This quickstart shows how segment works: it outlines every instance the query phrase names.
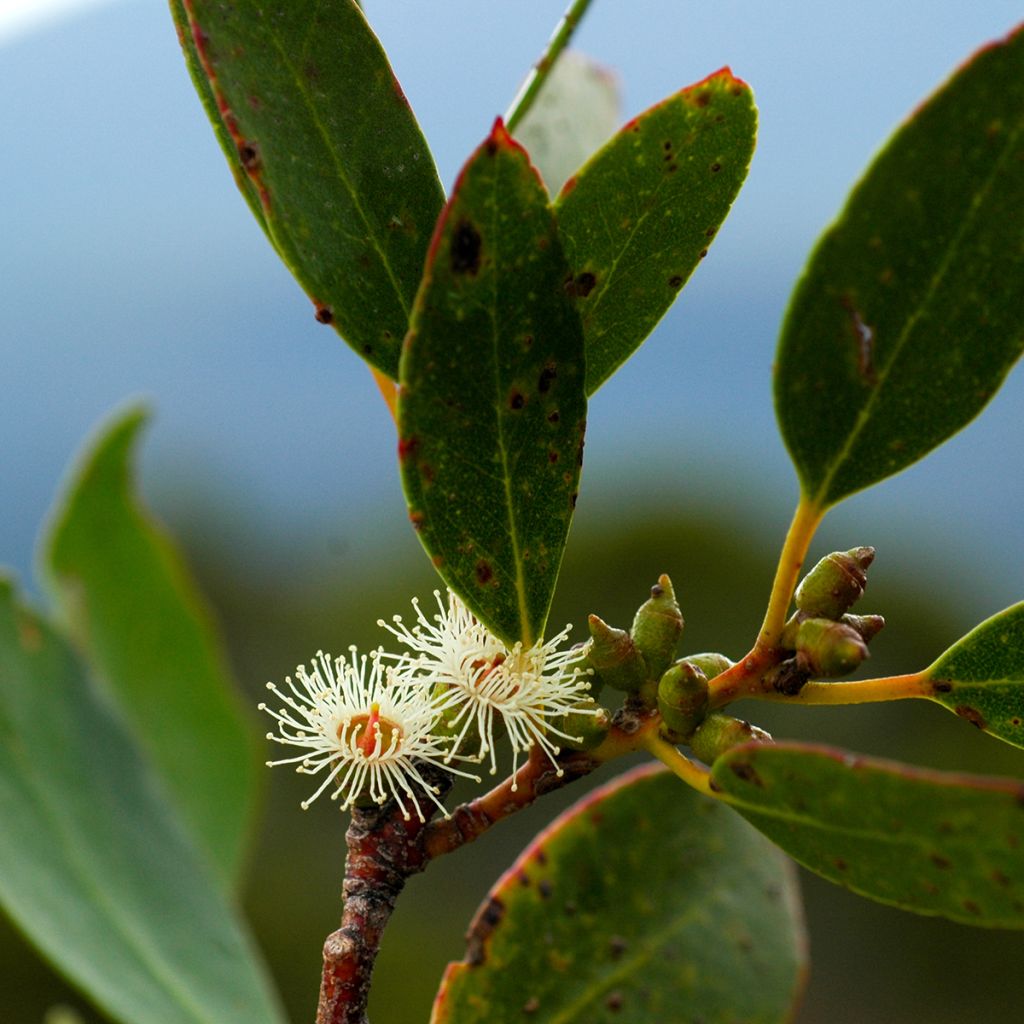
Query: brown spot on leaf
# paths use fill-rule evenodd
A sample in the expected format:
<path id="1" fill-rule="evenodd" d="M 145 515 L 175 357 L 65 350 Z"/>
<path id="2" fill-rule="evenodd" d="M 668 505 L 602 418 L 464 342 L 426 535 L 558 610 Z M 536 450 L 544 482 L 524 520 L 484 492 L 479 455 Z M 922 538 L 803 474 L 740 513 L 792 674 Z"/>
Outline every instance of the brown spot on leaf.
<path id="1" fill-rule="evenodd" d="M 527 1000 L 523 1007 L 523 1013 L 529 1015 L 535 1014 L 540 1009 L 540 1001 L 535 995 Z"/>
<path id="2" fill-rule="evenodd" d="M 712 98 L 710 90 L 703 90 L 694 96 L 695 105 L 701 108 L 707 107 L 710 103 Z"/>
<path id="3" fill-rule="evenodd" d="M 254 142 L 249 140 L 242 140 L 238 145 L 238 155 L 241 162 L 246 171 L 250 174 L 255 174 L 259 172 L 261 164 L 258 145 Z"/>
<path id="4" fill-rule="evenodd" d="M 717 232 L 717 227 L 713 226 L 708 228 L 705 232 L 705 237 L 710 238 L 714 237 Z"/>
<path id="5" fill-rule="evenodd" d="M 409 514 L 409 519 L 415 531 L 420 531 L 426 518 L 423 513 L 417 510 L 412 510 Z"/>
<path id="6" fill-rule="evenodd" d="M 621 992 L 617 991 L 613 991 L 606 997 L 605 1004 L 608 1010 L 612 1012 L 619 1012 L 622 1008 L 624 1000 Z"/>
<path id="7" fill-rule="evenodd" d="M 506 909 L 503 902 L 498 898 L 492 896 L 480 910 L 471 924 L 467 937 L 467 962 L 473 966 L 478 966 L 486 960 L 486 944 L 494 930 L 503 919 Z"/>
<path id="8" fill-rule="evenodd" d="M 597 281 L 596 275 L 589 271 L 585 271 L 576 276 L 571 283 L 570 293 L 581 298 L 587 298 L 596 285 Z"/>
<path id="9" fill-rule="evenodd" d="M 850 328 L 854 341 L 857 346 L 857 366 L 859 375 L 864 382 L 872 387 L 878 382 L 873 361 L 874 356 L 875 334 L 873 328 L 866 323 L 851 297 L 847 295 L 842 297 L 841 302 L 848 315 Z"/>
<path id="10" fill-rule="evenodd" d="M 546 900 L 550 899 L 552 892 L 552 885 L 549 879 L 542 879 L 538 884 L 538 891 L 542 899 Z"/>
<path id="11" fill-rule="evenodd" d="M 932 687 L 934 693 L 947 693 L 952 691 L 952 683 L 944 680 L 933 680 Z"/>
<path id="12" fill-rule="evenodd" d="M 547 419 L 549 423 L 555 424 L 559 422 L 560 418 L 560 413 L 556 410 L 548 415 Z"/>
<path id="13" fill-rule="evenodd" d="M 398 446 L 398 455 L 400 462 L 404 463 L 414 457 L 420 446 L 420 440 L 417 435 L 413 435 L 407 438 L 400 438 Z"/>
<path id="14" fill-rule="evenodd" d="M 319 323 L 327 325 L 331 324 L 334 318 L 332 308 L 321 304 L 317 304 L 315 310 L 315 318 Z"/>
<path id="15" fill-rule="evenodd" d="M 936 867 L 942 870 L 947 870 L 951 868 L 952 863 L 948 858 L 941 854 L 937 853 L 932 853 L 929 858 Z"/>
<path id="16" fill-rule="evenodd" d="M 452 273 L 476 275 L 480 267 L 480 256 L 482 245 L 482 238 L 479 232 L 472 223 L 464 219 L 456 227 L 452 237 L 450 252 L 451 267 Z"/>
<path id="17" fill-rule="evenodd" d="M 555 363 L 549 361 L 542 370 L 538 379 L 538 391 L 542 394 L 547 393 L 550 389 L 557 376 L 557 368 Z"/>
<path id="18" fill-rule="evenodd" d="M 484 559 L 480 559 L 476 564 L 475 569 L 475 574 L 477 582 L 482 586 L 487 584 L 493 579 L 493 568 L 490 563 Z"/>
<path id="19" fill-rule="evenodd" d="M 982 916 L 982 911 L 979 905 L 973 900 L 968 899 L 963 901 L 963 906 L 966 911 L 976 916 Z"/>
<path id="20" fill-rule="evenodd" d="M 961 717 L 980 730 L 984 730 L 987 725 L 986 721 L 982 715 L 977 709 L 967 705 L 959 705 L 954 708 L 956 714 Z"/>
<path id="21" fill-rule="evenodd" d="M 708 249 L 705 248 L 700 251 L 698 255 L 700 259 L 702 259 L 706 257 L 708 253 Z"/>
<path id="22" fill-rule="evenodd" d="M 612 936 L 609 941 L 609 952 L 612 960 L 616 961 L 622 958 L 628 947 L 628 942 L 620 936 Z"/>
<path id="23" fill-rule="evenodd" d="M 718 162 L 711 163 L 710 169 L 712 173 L 718 173 L 722 169 L 722 165 Z"/>
<path id="24" fill-rule="evenodd" d="M 674 275 L 669 279 L 668 284 L 672 289 L 677 290 L 682 286 L 684 279 L 681 275 Z"/>
<path id="25" fill-rule="evenodd" d="M 848 866 L 846 862 L 841 858 L 835 858 L 834 862 L 833 862 L 836 869 L 841 872 L 844 872 L 848 870 Z"/>
<path id="26" fill-rule="evenodd" d="M 547 864 L 548 858 L 546 853 L 543 848 L 538 848 L 533 856 L 538 865 L 543 866 Z"/>
<path id="27" fill-rule="evenodd" d="M 550 450 L 548 454 L 548 459 L 549 463 L 554 464 L 558 462 L 559 458 L 559 453 L 554 450 Z"/>
<path id="28" fill-rule="evenodd" d="M 517 411 L 522 409 L 526 403 L 526 398 L 519 390 L 513 390 L 509 397 L 508 403 L 510 408 Z"/>
<path id="29" fill-rule="evenodd" d="M 750 762 L 742 761 L 732 762 L 730 767 L 734 774 L 742 780 L 750 783 L 760 788 L 764 788 L 764 783 Z"/>
<path id="30" fill-rule="evenodd" d="M 1012 883 L 1011 879 L 1000 870 L 996 869 L 991 874 L 991 880 L 1001 887 L 1010 887 Z"/>

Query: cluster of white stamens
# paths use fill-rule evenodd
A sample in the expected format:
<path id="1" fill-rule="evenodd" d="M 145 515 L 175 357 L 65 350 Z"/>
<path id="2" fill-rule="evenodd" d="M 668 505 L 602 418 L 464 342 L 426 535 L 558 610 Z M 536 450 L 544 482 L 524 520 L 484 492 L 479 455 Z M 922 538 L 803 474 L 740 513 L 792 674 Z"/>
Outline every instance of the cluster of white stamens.
<path id="1" fill-rule="evenodd" d="M 403 654 L 382 656 L 394 660 L 396 677 L 411 680 L 419 679 L 435 688 L 440 709 L 449 713 L 449 727 L 456 734 L 452 750 L 460 750 L 473 730 L 479 738 L 479 759 L 489 757 L 491 774 L 497 772 L 495 727 L 504 724 L 513 752 L 513 775 L 518 767 L 519 755 L 537 743 L 562 772 L 555 759 L 561 748 L 550 737 L 579 741 L 554 726 L 551 720 L 578 709 L 590 688 L 589 673 L 572 664 L 580 659 L 578 651 L 557 649 L 568 638 L 569 626 L 548 641 L 541 641 L 527 648 L 518 642 L 510 649 L 478 622 L 455 594 L 449 591 L 446 604 L 439 591 L 434 591 L 439 612 L 429 619 L 414 599 L 413 603 L 417 621 L 409 629 L 398 615 L 390 625 L 382 620 L 377 623 L 392 633 L 409 650 Z M 581 713 L 596 713 L 596 707 Z"/>
<path id="2" fill-rule="evenodd" d="M 394 797 L 408 820 L 410 803 L 421 820 L 425 818 L 417 796 L 424 793 L 444 811 L 434 788 L 423 777 L 417 762 L 433 765 L 479 781 L 478 777 L 450 767 L 447 743 L 432 734 L 440 711 L 422 686 L 398 679 L 380 662 L 380 651 L 359 657 L 353 646 L 350 659 L 330 657 L 319 651 L 308 673 L 304 665 L 297 668 L 295 680 L 288 676 L 283 690 L 271 682 L 266 685 L 285 705 L 276 710 L 263 703 L 259 706 L 278 722 L 278 732 L 267 734 L 268 739 L 303 750 L 295 756 L 267 763 L 271 766 L 294 763 L 299 773 L 314 774 L 326 769 L 327 774 L 316 791 L 301 805 L 305 808 L 333 784 L 331 799 L 340 800 L 341 809 L 347 809 L 362 797 L 381 804 Z"/>
<path id="3" fill-rule="evenodd" d="M 259 705 L 279 723 L 270 740 L 302 750 L 297 755 L 267 764 L 294 764 L 300 773 L 328 772 L 316 791 L 302 804 L 304 808 L 333 785 L 331 796 L 345 810 L 361 799 L 381 804 L 395 798 L 408 820 L 410 806 L 424 819 L 418 796 L 424 794 L 444 812 L 436 790 L 423 777 L 419 765 L 428 764 L 479 782 L 479 778 L 450 765 L 453 760 L 479 762 L 489 756 L 492 774 L 497 770 L 495 732 L 503 724 L 513 750 L 513 774 L 517 771 L 520 755 L 537 744 L 554 763 L 560 749 L 551 737 L 573 740 L 550 721 L 569 712 L 597 713 L 579 706 L 590 686 L 586 671 L 572 665 L 580 658 L 576 650 L 556 650 L 568 636 L 568 627 L 547 642 L 507 647 L 475 619 L 459 598 L 449 591 L 447 602 L 435 591 L 439 612 L 429 620 L 414 599 L 416 621 L 410 630 L 397 615 L 391 624 L 378 622 L 408 649 L 393 655 L 378 649 L 369 658 L 351 649 L 351 657 L 333 659 L 319 651 L 310 669 L 300 665 L 283 687 L 266 684 L 284 705 L 277 709 Z"/>

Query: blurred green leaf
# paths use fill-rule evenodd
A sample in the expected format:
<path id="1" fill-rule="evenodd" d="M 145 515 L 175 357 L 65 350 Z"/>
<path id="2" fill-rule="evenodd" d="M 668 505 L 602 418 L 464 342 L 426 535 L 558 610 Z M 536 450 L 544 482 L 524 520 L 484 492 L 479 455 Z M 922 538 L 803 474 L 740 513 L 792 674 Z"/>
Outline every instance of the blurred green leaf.
<path id="1" fill-rule="evenodd" d="M 966 425 L 989 401 L 1024 348 L 1024 304 L 1020 297 L 1024 266 L 1020 213 L 1024 205 L 1024 34 L 1022 30 L 980 52 L 900 128 L 854 190 L 839 220 L 824 234 L 792 298 L 779 345 L 775 389 L 776 412 L 805 494 L 823 508 L 910 465 Z"/>
<path id="2" fill-rule="evenodd" d="M 805 867 L 859 894 L 921 914 L 941 915 L 966 924 L 1024 929 L 1024 784 L 1017 781 L 927 770 L 814 745 L 783 743 L 739 746 L 716 760 L 712 768 L 713 785 L 740 813 Z"/>
<path id="3" fill-rule="evenodd" d="M 628 123 L 565 184 L 555 204 L 560 234 L 574 279 L 573 289 L 583 322 L 587 355 L 587 394 L 593 394 L 650 334 L 708 249 L 745 179 L 752 156 L 756 132 L 756 111 L 749 87 L 725 69 L 660 103 Z"/>
<path id="4" fill-rule="evenodd" d="M 508 135 L 499 120 L 487 141 L 470 157 L 438 225 L 402 358 L 399 421 L 401 469 L 412 520 L 441 575 L 482 621 L 507 642 L 532 641 L 542 635 L 573 512 L 581 466 L 585 417 L 583 337 L 578 317 L 563 285 L 568 273 L 543 186 L 523 150 Z"/>
<path id="5" fill-rule="evenodd" d="M 131 460 L 147 414 L 135 408 L 106 427 L 76 473 L 65 499 L 58 506 L 44 550 L 43 571 L 56 605 L 99 678 L 105 684 L 160 773 L 183 818 L 209 852 L 225 881 L 239 876 L 256 796 L 257 751 L 210 614 L 175 547 L 137 502 Z"/>
<path id="6" fill-rule="evenodd" d="M 363 359 L 396 378 L 401 344 L 422 272 L 428 241 L 445 198 L 429 150 L 381 46 L 354 0 L 292 0 L 271 10 L 254 0 L 225 4 L 216 0 L 171 0 L 192 75 L 201 70 L 207 82 L 197 87 L 234 171 L 243 170 L 249 183 L 242 189 L 251 203 L 255 193 L 276 249 L 317 306 L 319 320 L 330 322 Z"/>
<path id="7" fill-rule="evenodd" d="M 620 120 L 620 92 L 615 76 L 591 58 L 575 50 L 568 50 L 560 55 L 536 99 L 513 135 L 527 150 L 551 194 L 555 194 L 578 167 L 615 132 Z"/>
<path id="8" fill-rule="evenodd" d="M 988 619 L 945 652 L 923 675 L 932 685 L 932 699 L 950 709 L 978 728 L 1018 747 L 1024 747 L 1024 603 L 1020 603 Z"/>
<path id="9" fill-rule="evenodd" d="M 0 579 L 0 898 L 6 911 L 45 956 L 114 1019 L 125 1024 L 222 1024 L 227 1021 L 278 1024 L 283 1019 L 252 945 L 213 876 L 207 859 L 190 843 L 118 719 L 91 688 L 70 651 L 42 619 L 16 604 L 10 583 Z"/>
<path id="10" fill-rule="evenodd" d="M 533 1019 L 564 1024 L 647 1024 L 682 1020 L 718 1024 L 764 1024 L 789 1020 L 804 977 L 805 955 L 799 899 L 791 867 L 780 853 L 726 809 L 702 798 L 659 768 L 644 765 L 588 795 L 544 831 L 495 886 L 470 929 L 466 962 L 449 965 L 435 1003 L 431 1024 L 501 1024 Z"/>

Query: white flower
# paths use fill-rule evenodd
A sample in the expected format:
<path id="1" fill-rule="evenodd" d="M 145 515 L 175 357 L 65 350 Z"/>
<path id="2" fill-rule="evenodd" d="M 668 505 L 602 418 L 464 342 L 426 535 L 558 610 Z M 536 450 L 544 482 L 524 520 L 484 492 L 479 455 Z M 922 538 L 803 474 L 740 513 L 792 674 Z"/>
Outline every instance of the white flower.
<path id="1" fill-rule="evenodd" d="M 571 711 L 594 714 L 598 710 L 578 707 L 590 688 L 589 672 L 572 664 L 580 662 L 578 650 L 557 650 L 570 633 L 568 626 L 554 637 L 525 649 L 519 642 L 510 649 L 474 618 L 459 597 L 449 590 L 446 605 L 438 591 L 434 591 L 439 611 L 429 620 L 415 599 L 413 603 L 417 621 L 410 630 L 397 615 L 392 624 L 377 621 L 410 650 L 404 655 L 382 655 L 395 659 L 395 676 L 411 681 L 419 679 L 424 685 L 442 684 L 437 706 L 444 711 L 456 710 L 448 726 L 456 734 L 452 750 L 458 750 L 474 725 L 480 738 L 479 758 L 490 757 L 492 775 L 497 769 L 494 735 L 496 717 L 505 727 L 514 752 L 513 775 L 518 767 L 519 754 L 538 744 L 562 773 L 554 759 L 561 750 L 551 737 L 578 741 L 557 728 L 551 720 Z"/>
<path id="2" fill-rule="evenodd" d="M 278 721 L 277 733 L 267 733 L 267 739 L 302 750 L 296 756 L 266 763 L 271 766 L 295 763 L 299 773 L 314 774 L 326 769 L 328 773 L 315 793 L 301 805 L 306 808 L 331 785 L 335 787 L 330 799 L 341 799 L 340 807 L 347 810 L 362 796 L 381 804 L 394 797 L 408 821 L 410 803 L 421 821 L 425 819 L 418 798 L 423 792 L 447 815 L 433 788 L 424 780 L 416 761 L 427 763 L 466 777 L 480 779 L 450 767 L 448 744 L 431 733 L 441 711 L 423 686 L 396 678 L 380 661 L 380 652 L 359 657 L 353 646 L 350 659 L 317 653 L 309 673 L 303 665 L 296 669 L 296 681 L 287 676 L 285 690 L 270 682 L 266 685 L 285 705 L 275 710 L 262 703 L 258 706 Z"/>

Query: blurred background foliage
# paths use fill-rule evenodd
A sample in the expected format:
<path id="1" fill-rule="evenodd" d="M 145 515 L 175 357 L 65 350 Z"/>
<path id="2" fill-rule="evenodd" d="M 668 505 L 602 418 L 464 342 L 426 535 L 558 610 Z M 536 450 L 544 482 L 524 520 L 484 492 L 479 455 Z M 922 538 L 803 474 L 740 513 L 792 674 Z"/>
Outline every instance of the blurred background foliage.
<path id="1" fill-rule="evenodd" d="M 1 149 L 0 380 L 0 557 L 30 582 L 30 551 L 62 469 L 98 420 L 127 395 L 152 394 L 159 415 L 143 451 L 142 480 L 148 502 L 179 538 L 223 624 L 239 679 L 255 703 L 266 679 L 279 679 L 318 650 L 378 643 L 377 616 L 408 612 L 412 593 L 426 597 L 437 583 L 403 516 L 388 416 L 359 360 L 313 320 L 310 307 L 268 247 L 236 194 L 184 72 L 169 17 L 161 4 L 123 1 L 35 35 L 0 38 Z M 588 611 L 624 626 L 660 571 L 672 575 L 687 619 L 684 649 L 742 654 L 756 631 L 796 487 L 773 423 L 768 383 L 776 325 L 807 250 L 890 128 L 977 46 L 1011 29 L 1020 7 L 1005 0 L 968 12 L 958 3 L 789 4 L 783 12 L 733 0 L 705 10 L 653 0 L 596 6 L 578 44 L 616 69 L 629 115 L 727 62 L 756 87 L 763 127 L 750 179 L 711 254 L 655 336 L 592 403 L 584 486 L 551 622 L 571 621 L 580 640 Z M 980 619 L 1024 596 L 1024 457 L 1016 444 L 1024 395 L 1017 373 L 979 422 L 919 467 L 837 509 L 825 523 L 811 556 L 868 542 L 880 550 L 861 611 L 883 613 L 890 624 L 873 645 L 871 675 L 921 668 Z M 1020 1016 L 1013 979 L 1024 954 L 1024 937 L 918 918 L 863 901 L 805 875 L 813 972 L 799 1023 L 1010 1021 Z M 366 5 L 434 149 L 446 184 L 510 96 L 560 12 L 562 0 L 497 9 L 476 0 L 368 0 Z M 296 1022 L 313 1016 L 322 937 L 337 925 L 344 824 L 326 801 L 299 811 L 308 783 L 283 770 L 267 773 L 267 810 L 255 841 L 245 902 Z M 412 881 L 385 941 L 371 1010 L 374 1024 L 424 1021 L 444 963 L 461 956 L 463 931 L 478 902 L 530 836 L 582 791 L 558 793 Z M 1023 776 L 1021 754 L 981 736 L 938 707 L 915 703 L 871 708 L 808 709 L 746 704 L 740 710 L 779 736 L 812 738 L 921 764 Z M 36 1024 L 57 1003 L 78 1007 L 87 1022 L 98 1019 L 0 922 L 0 976 L 7 980 L 0 1015 L 5 1024 Z"/>

